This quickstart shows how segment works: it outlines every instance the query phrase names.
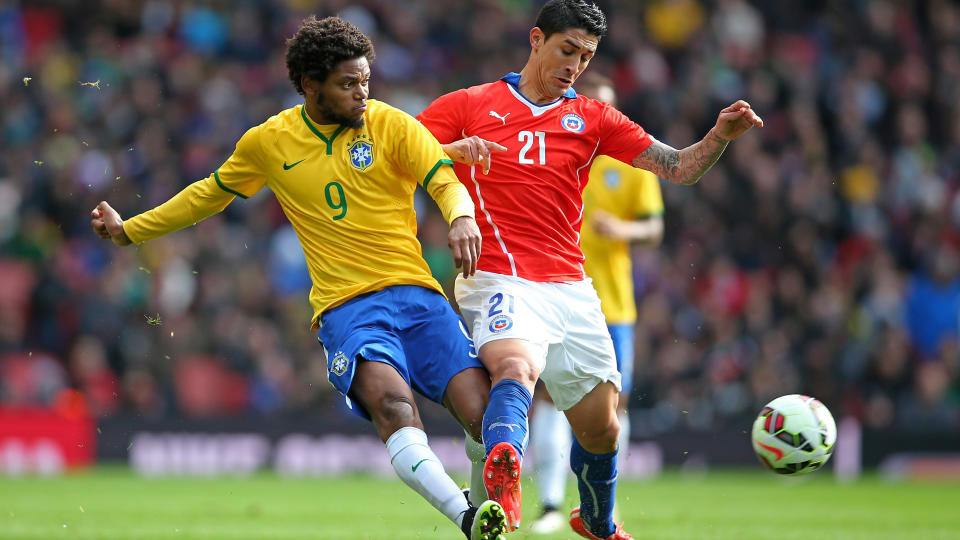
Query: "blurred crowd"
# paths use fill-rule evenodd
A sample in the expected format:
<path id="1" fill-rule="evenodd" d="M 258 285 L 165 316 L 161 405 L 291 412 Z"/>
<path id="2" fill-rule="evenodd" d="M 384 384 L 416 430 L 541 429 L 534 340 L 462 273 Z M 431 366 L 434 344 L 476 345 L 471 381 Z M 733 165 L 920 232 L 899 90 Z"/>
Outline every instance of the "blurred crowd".
<path id="1" fill-rule="evenodd" d="M 664 186 L 667 231 L 661 248 L 634 250 L 638 306 L 636 391 L 631 404 L 637 434 L 739 425 L 776 395 L 799 392 L 818 396 L 839 416 L 855 416 L 870 428 L 960 429 L 960 7 L 950 0 L 751 1 L 739 0 L 601 1 L 611 28 L 590 68 L 614 79 L 623 111 L 661 140 L 680 149 L 704 136 L 721 108 L 743 96 L 767 124 L 739 139 L 696 187 Z M 371 95 L 415 114 L 443 92 L 496 79 L 523 66 L 529 48 L 527 36 L 541 2 L 530 0 L 295 1 L 40 0 L 0 5 L 0 403 L 48 403 L 63 387 L 80 389 L 96 415 L 172 415 L 269 414 L 322 407 L 336 399 L 325 377 L 325 359 L 309 326 L 308 280 L 297 239 L 269 191 L 230 205 L 227 210 L 190 228 L 138 247 L 117 248 L 92 234 L 88 212 L 103 199 L 128 217 L 152 207 L 219 167 L 246 129 L 301 101 L 287 80 L 283 45 L 304 16 L 340 14 L 371 35 L 377 50 Z M 437 277 L 449 288 L 455 270 L 446 245 L 446 226 L 432 202 L 418 193 L 418 217 L 425 256 Z"/>

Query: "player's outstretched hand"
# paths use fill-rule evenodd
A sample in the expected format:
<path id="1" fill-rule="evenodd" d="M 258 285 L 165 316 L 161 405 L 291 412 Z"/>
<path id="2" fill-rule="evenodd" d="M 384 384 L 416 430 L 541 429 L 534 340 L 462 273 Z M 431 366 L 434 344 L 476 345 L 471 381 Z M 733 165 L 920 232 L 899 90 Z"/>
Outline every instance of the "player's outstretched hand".
<path id="1" fill-rule="evenodd" d="M 462 270 L 464 277 L 474 276 L 481 250 L 481 234 L 474 218 L 467 216 L 461 216 L 452 221 L 448 237 L 448 243 L 453 253 L 456 267 Z"/>
<path id="2" fill-rule="evenodd" d="M 455 161 L 468 165 L 482 165 L 483 173 L 487 175 L 491 166 L 491 151 L 504 152 L 507 148 L 495 142 L 486 140 L 476 136 L 471 136 L 442 146 L 447 154 Z"/>
<path id="3" fill-rule="evenodd" d="M 716 134 L 720 137 L 728 141 L 732 141 L 753 127 L 763 127 L 763 121 L 752 109 L 749 103 L 743 100 L 739 100 L 726 108 L 722 109 L 719 115 L 714 129 Z"/>
<path id="4" fill-rule="evenodd" d="M 91 224 L 95 233 L 103 239 L 109 239 L 119 246 L 125 246 L 131 244 L 131 241 L 123 229 L 123 221 L 118 212 L 111 207 L 107 202 L 102 201 L 91 212 Z"/>
<path id="5" fill-rule="evenodd" d="M 613 240 L 624 241 L 630 239 L 629 233 L 626 229 L 624 222 L 618 218 L 608 213 L 598 209 L 594 209 L 592 215 L 591 223 L 595 232 L 602 236 Z"/>

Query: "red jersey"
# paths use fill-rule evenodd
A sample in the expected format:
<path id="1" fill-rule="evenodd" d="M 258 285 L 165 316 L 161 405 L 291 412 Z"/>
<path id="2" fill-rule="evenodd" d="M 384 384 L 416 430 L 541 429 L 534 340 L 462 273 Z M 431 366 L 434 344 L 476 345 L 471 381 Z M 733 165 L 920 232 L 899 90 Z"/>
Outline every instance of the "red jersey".
<path id="1" fill-rule="evenodd" d="M 417 117 L 443 145 L 473 135 L 508 147 L 507 152 L 493 152 L 490 173 L 485 176 L 480 167 L 455 164 L 455 171 L 470 193 L 477 210 L 477 221 L 484 240 L 477 269 L 542 282 L 575 281 L 585 279 L 582 263 L 584 258 L 579 246 L 579 235 L 582 219 L 582 191 L 587 182 L 591 163 L 597 155 L 608 155 L 628 164 L 654 141 L 640 126 L 606 103 L 577 95 L 571 88 L 555 102 L 536 106 L 518 91 L 519 74 L 511 73 L 498 81 L 452 92 L 436 100 Z"/>

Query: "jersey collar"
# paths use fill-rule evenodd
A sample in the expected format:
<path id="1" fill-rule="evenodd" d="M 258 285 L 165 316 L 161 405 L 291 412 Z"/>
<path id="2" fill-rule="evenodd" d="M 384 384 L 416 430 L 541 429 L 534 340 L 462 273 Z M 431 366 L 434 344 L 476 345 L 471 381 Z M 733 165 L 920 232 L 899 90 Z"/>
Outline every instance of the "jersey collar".
<path id="1" fill-rule="evenodd" d="M 341 124 L 336 129 L 329 137 L 329 138 L 319 131 L 310 119 L 305 109 L 305 105 L 301 105 L 301 115 L 306 125 L 309 129 L 311 131 L 326 144 L 326 155 L 332 155 L 332 145 L 334 140 L 341 132 L 345 130 L 347 126 Z"/>
<path id="2" fill-rule="evenodd" d="M 502 81 L 506 82 L 511 93 L 530 108 L 531 112 L 534 116 L 538 116 L 560 104 L 564 98 L 575 99 L 577 95 L 573 88 L 568 88 L 566 92 L 559 98 L 553 102 L 541 105 L 536 104 L 530 100 L 520 92 L 519 88 L 520 74 L 515 72 L 511 72 L 501 78 Z"/>

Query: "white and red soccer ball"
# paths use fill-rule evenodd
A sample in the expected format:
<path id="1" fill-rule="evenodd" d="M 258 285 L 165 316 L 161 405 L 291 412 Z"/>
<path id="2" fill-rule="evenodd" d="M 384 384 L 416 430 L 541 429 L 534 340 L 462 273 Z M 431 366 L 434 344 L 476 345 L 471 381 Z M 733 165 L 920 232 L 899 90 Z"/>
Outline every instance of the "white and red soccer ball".
<path id="1" fill-rule="evenodd" d="M 753 424 L 752 435 L 752 444 L 757 456 L 762 463 L 775 472 L 787 475 L 803 475 L 819 469 L 832 455 L 837 437 L 836 424 L 829 410 L 818 400 L 812 397 L 798 394 L 790 394 L 774 399 L 765 406 Z"/>

